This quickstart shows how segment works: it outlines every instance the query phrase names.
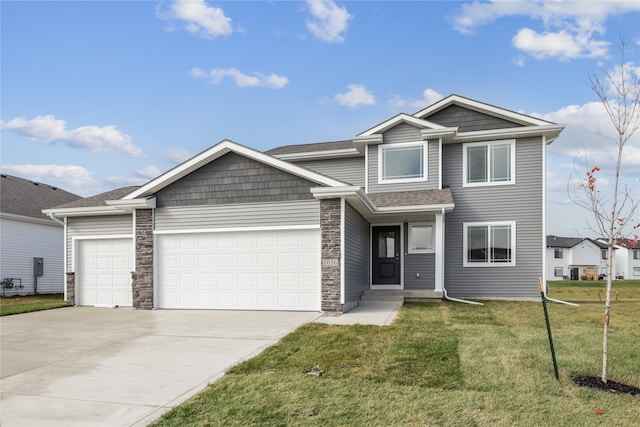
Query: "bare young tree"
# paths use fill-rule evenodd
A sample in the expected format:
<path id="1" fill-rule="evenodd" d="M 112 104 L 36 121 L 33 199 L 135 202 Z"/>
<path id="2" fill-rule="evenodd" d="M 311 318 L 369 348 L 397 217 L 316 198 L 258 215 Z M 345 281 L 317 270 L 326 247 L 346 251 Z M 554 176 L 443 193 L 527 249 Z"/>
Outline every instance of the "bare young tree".
<path id="1" fill-rule="evenodd" d="M 602 193 L 596 176 L 601 170 L 597 165 L 592 168 L 587 164 L 587 174 L 577 180 L 572 176 L 574 184 L 570 186 L 569 196 L 573 202 L 592 213 L 595 223 L 594 231 L 607 242 L 606 277 L 606 287 L 601 380 L 606 383 L 608 378 L 608 345 L 609 323 L 611 308 L 611 294 L 613 275 L 613 248 L 617 241 L 625 237 L 625 234 L 639 228 L 640 224 L 634 225 L 633 216 L 638 207 L 639 200 L 635 200 L 629 186 L 620 184 L 620 172 L 624 160 L 625 148 L 632 137 L 640 127 L 640 70 L 625 60 L 626 42 L 622 39 L 620 45 L 620 64 L 611 71 L 605 72 L 603 77 L 593 74 L 589 75 L 589 85 L 601 102 L 605 109 L 615 132 L 614 140 L 616 147 L 616 155 L 613 160 L 615 165 L 613 186 L 611 191 L 606 194 Z M 633 245 L 637 243 L 637 236 Z"/>

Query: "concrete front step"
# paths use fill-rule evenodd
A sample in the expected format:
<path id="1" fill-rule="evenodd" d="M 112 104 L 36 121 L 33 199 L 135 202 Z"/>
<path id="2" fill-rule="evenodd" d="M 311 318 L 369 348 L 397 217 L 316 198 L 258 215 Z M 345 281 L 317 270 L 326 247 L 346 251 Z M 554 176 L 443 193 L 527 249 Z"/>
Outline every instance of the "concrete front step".
<path id="1" fill-rule="evenodd" d="M 440 302 L 443 297 L 443 293 L 440 291 L 414 290 L 365 290 L 360 301 L 422 301 Z"/>

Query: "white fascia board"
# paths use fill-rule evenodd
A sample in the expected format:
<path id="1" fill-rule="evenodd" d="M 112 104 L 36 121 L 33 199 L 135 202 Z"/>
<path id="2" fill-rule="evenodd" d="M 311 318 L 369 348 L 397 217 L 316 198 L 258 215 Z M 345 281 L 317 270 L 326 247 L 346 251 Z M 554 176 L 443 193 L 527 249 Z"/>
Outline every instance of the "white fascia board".
<path id="1" fill-rule="evenodd" d="M 427 211 L 440 212 L 444 209 L 445 212 L 449 212 L 453 210 L 456 204 L 450 204 L 424 205 L 408 206 L 386 207 L 382 207 L 376 208 L 376 212 L 381 213 L 403 213 L 421 211 Z"/>
<path id="2" fill-rule="evenodd" d="M 330 150 L 309 152 L 291 153 L 278 155 L 274 155 L 275 158 L 286 161 L 289 160 L 305 160 L 324 159 L 333 158 L 352 157 L 359 156 L 360 152 L 355 148 L 347 148 L 349 149 Z"/>
<path id="3" fill-rule="evenodd" d="M 257 161 L 324 185 L 333 186 L 343 186 L 344 183 L 268 155 L 241 145 L 229 140 L 224 140 L 207 150 L 199 154 L 155 179 L 149 182 L 123 198 L 128 200 L 138 198 L 142 196 L 152 194 L 202 166 L 230 152 L 234 152 Z"/>
<path id="4" fill-rule="evenodd" d="M 28 216 L 6 213 L 0 213 L 0 219 L 5 219 L 23 222 L 52 226 L 60 227 L 61 225 L 60 223 L 54 222 L 54 220 L 42 218 L 37 218 Z"/>
<path id="5" fill-rule="evenodd" d="M 560 133 L 564 129 L 564 125 L 548 125 L 544 126 L 529 126 L 514 128 L 509 128 L 488 130 L 465 132 L 460 132 L 453 138 L 451 142 L 467 142 L 486 141 L 498 138 L 500 139 L 511 138 L 518 138 L 540 136 L 545 136 L 547 145 L 551 143 Z"/>
<path id="6" fill-rule="evenodd" d="M 552 125 L 553 123 L 527 115 L 508 110 L 456 95 L 451 95 L 419 111 L 412 116 L 421 118 L 446 107 L 454 103 L 476 111 L 485 112 L 491 115 L 498 116 L 518 122 L 538 126 Z"/>
<path id="7" fill-rule="evenodd" d="M 435 123 L 412 116 L 405 113 L 401 113 L 360 134 L 357 136 L 369 136 L 383 132 L 401 123 L 405 123 L 422 128 L 443 129 L 444 127 Z"/>
<path id="8" fill-rule="evenodd" d="M 142 198 L 126 200 L 121 199 L 117 200 L 109 200 L 105 202 L 109 206 L 113 206 L 126 211 L 130 212 L 136 209 L 156 208 L 156 197 L 151 198 Z"/>
<path id="9" fill-rule="evenodd" d="M 448 128 L 436 129 L 421 129 L 422 140 L 432 139 L 449 136 L 454 138 L 458 131 L 458 127 L 446 127 Z"/>
<path id="10" fill-rule="evenodd" d="M 367 145 L 373 145 L 382 144 L 383 142 L 383 135 L 381 134 L 372 134 L 368 135 L 361 135 L 357 136 L 351 140 L 356 144 Z"/>
<path id="11" fill-rule="evenodd" d="M 41 210 L 44 214 L 48 215 L 52 214 L 58 217 L 83 216 L 113 215 L 115 215 L 127 213 L 123 210 L 115 207 L 109 206 L 95 206 L 93 207 L 80 207 L 72 208 L 50 209 Z"/>

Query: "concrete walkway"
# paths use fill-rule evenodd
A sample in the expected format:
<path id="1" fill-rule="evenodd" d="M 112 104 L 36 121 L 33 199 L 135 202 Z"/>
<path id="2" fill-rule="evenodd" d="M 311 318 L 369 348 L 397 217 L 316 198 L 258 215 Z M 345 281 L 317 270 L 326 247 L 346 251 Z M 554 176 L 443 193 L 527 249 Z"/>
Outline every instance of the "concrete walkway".
<path id="1" fill-rule="evenodd" d="M 198 311 L 176 310 L 143 311 L 124 308 L 111 309 L 73 307 L 4 317 L 0 318 L 1 346 L 0 423 L 2 427 L 97 426 L 143 426 L 196 393 L 221 376 L 229 367 L 255 355 L 301 325 L 315 320 L 321 314 L 305 312 Z"/>
<path id="2" fill-rule="evenodd" d="M 403 303 L 396 301 L 361 301 L 357 307 L 341 316 L 336 317 L 326 316 L 321 317 L 316 320 L 317 323 L 348 325 L 359 324 L 384 326 L 389 325 L 394 321 Z"/>

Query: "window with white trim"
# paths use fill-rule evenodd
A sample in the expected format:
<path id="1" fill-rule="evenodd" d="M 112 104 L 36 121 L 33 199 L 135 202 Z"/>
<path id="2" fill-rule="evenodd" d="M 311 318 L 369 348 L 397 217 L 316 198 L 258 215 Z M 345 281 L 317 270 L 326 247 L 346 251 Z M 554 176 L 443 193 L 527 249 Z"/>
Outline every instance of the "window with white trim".
<path id="1" fill-rule="evenodd" d="M 511 184 L 515 184 L 515 140 L 507 140 L 505 141 L 484 142 L 476 143 L 468 143 L 463 145 L 463 186 L 467 187 L 476 186 Z"/>
<path id="2" fill-rule="evenodd" d="M 427 156 L 426 143 L 422 142 L 417 143 L 383 144 L 378 146 L 379 164 L 379 183 L 407 182 L 427 181 Z"/>
<path id="3" fill-rule="evenodd" d="M 464 256 L 463 266 L 467 267 L 478 266 L 515 266 L 516 222 L 496 222 L 494 223 L 466 223 L 463 225 L 464 229 L 464 238 L 463 242 Z"/>
<path id="4" fill-rule="evenodd" d="M 555 249 L 554 250 L 554 258 L 557 259 L 563 259 L 563 249 L 561 248 L 557 248 Z"/>
<path id="5" fill-rule="evenodd" d="M 563 267 L 554 267 L 554 277 L 563 277 Z"/>
<path id="6" fill-rule="evenodd" d="M 633 267 L 633 276 L 640 276 L 640 267 Z"/>
<path id="7" fill-rule="evenodd" d="M 408 253 L 412 254 L 427 253 L 434 253 L 434 228 L 432 223 L 408 223 Z"/>
<path id="8" fill-rule="evenodd" d="M 634 249 L 632 251 L 634 261 L 635 260 L 640 260 L 640 249 Z"/>

